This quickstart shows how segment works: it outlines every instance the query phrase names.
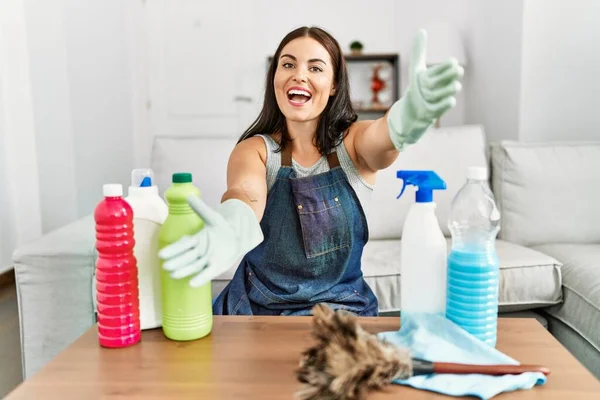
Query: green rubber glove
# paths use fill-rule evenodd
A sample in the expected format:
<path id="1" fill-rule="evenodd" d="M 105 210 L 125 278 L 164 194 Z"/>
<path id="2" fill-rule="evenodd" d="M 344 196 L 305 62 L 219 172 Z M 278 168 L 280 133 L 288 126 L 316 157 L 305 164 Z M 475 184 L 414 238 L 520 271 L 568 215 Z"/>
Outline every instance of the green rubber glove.
<path id="1" fill-rule="evenodd" d="M 205 225 L 203 229 L 195 235 L 183 237 L 178 241 L 162 249 L 158 254 L 161 259 L 165 260 L 163 267 L 175 280 L 192 276 L 189 282 L 191 287 L 200 287 L 232 268 L 237 266 L 243 256 L 264 240 L 263 233 L 255 213 L 249 205 L 237 199 L 230 199 L 220 204 L 216 210 L 211 209 L 203 200 L 197 197 L 189 196 L 188 202 L 192 208 L 204 221 Z"/>
<path id="2" fill-rule="evenodd" d="M 401 151 L 408 145 L 416 143 L 427 129 L 441 116 L 456 104 L 455 96 L 462 88 L 459 80 L 464 74 L 463 68 L 458 64 L 457 60 L 453 58 L 429 68 L 426 65 L 426 56 L 427 34 L 425 30 L 420 30 L 415 38 L 409 66 L 409 85 L 403 97 L 392 105 L 387 118 L 390 137 L 397 150 Z"/>

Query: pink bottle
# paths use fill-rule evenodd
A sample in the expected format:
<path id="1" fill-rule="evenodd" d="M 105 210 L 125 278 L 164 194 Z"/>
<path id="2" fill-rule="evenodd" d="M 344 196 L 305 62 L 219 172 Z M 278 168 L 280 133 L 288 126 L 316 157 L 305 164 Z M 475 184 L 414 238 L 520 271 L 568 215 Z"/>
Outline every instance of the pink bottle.
<path id="1" fill-rule="evenodd" d="M 114 348 L 130 346 L 139 342 L 141 337 L 139 310 L 139 296 L 137 266 L 134 254 L 133 209 L 122 197 L 122 184 L 105 184 L 103 188 L 104 199 L 97 205 L 94 215 L 96 226 L 96 248 L 98 252 L 98 258 L 96 264 L 96 293 L 98 316 L 98 330 L 100 346 Z"/>

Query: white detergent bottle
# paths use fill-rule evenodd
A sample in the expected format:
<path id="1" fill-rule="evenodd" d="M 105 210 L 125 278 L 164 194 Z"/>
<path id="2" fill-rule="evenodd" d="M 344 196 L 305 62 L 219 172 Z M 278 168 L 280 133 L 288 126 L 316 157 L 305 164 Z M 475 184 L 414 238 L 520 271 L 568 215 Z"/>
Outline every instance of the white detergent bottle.
<path id="1" fill-rule="evenodd" d="M 134 169 L 131 175 L 132 181 L 128 191 L 128 196 L 125 200 L 130 204 L 133 210 L 134 224 L 134 254 L 137 260 L 139 295 L 140 325 L 142 330 L 157 328 L 161 326 L 162 309 L 161 302 L 160 261 L 158 257 L 159 245 L 159 231 L 168 214 L 168 207 L 165 201 L 160 197 L 158 188 L 154 183 L 153 171 L 149 169 Z"/>
<path id="2" fill-rule="evenodd" d="M 397 172 L 397 177 L 403 180 L 403 188 L 398 198 L 403 194 L 407 185 L 413 185 L 418 188 L 416 192 L 416 202 L 409 208 L 403 227 L 401 242 L 401 315 L 402 321 L 414 314 L 436 314 L 444 316 L 446 307 L 447 247 L 447 242 L 441 230 L 435 211 L 437 206 L 433 199 L 433 190 L 446 190 L 446 184 L 434 171 L 401 170 Z"/>

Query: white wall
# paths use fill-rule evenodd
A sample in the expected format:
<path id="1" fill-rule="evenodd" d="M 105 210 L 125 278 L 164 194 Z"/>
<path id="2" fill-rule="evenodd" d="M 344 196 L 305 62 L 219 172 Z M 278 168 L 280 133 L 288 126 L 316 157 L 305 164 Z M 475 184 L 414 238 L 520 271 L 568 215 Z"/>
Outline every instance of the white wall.
<path id="1" fill-rule="evenodd" d="M 507 0 L 500 1 L 471 2 L 466 44 L 469 55 L 469 66 L 465 76 L 466 90 L 465 97 L 466 123 L 483 123 L 490 141 L 506 139 L 525 141 L 585 140 L 600 140 L 600 118 L 596 93 L 600 92 L 600 82 L 594 78 L 600 68 L 600 2 L 593 0 L 576 0 L 567 2 L 558 0 Z"/>
<path id="2" fill-rule="evenodd" d="M 335 37 L 344 51 L 348 51 L 349 44 L 358 38 L 365 46 L 364 53 L 395 52 L 400 53 L 401 69 L 401 95 L 405 90 L 408 77 L 408 62 L 413 39 L 418 29 L 441 20 L 455 27 L 461 35 L 467 30 L 469 19 L 468 10 L 471 2 L 467 0 L 459 0 L 448 2 L 433 0 L 412 1 L 374 0 L 367 3 L 363 0 L 329 1 L 305 0 L 301 6 L 289 8 L 291 3 L 261 0 L 255 2 L 251 17 L 254 22 L 250 34 L 254 36 L 252 54 L 253 83 L 247 89 L 254 99 L 261 101 L 263 92 L 265 60 L 267 56 L 272 54 L 285 34 L 297 27 L 304 25 L 314 25 L 322 27 Z M 458 125 L 464 123 L 465 104 L 463 94 L 459 94 L 457 107 L 449 112 L 442 120 L 442 125 Z M 430 36 L 430 42 L 437 39 Z"/>
<path id="3" fill-rule="evenodd" d="M 469 3 L 469 22 L 465 40 L 468 56 L 468 64 L 465 74 L 465 123 L 483 124 L 489 141 L 505 139 L 518 139 L 519 129 L 521 62 L 521 48 L 523 5 L 523 0 L 505 0 L 503 1 L 473 1 Z"/>
<path id="4" fill-rule="evenodd" d="M 26 0 L 25 5 L 35 130 L 39 166 L 43 229 L 45 233 L 91 212 L 101 197 L 102 183 L 115 182 L 128 185 L 130 172 L 133 167 L 133 149 L 131 91 L 131 76 L 129 66 L 126 4 L 120 1 L 84 2 L 77 0 L 59 0 L 48 2 Z"/>
<path id="5" fill-rule="evenodd" d="M 36 153 L 33 102 L 31 94 L 30 66 L 27 52 L 28 44 L 26 29 L 25 7 L 22 0 L 0 1 L 0 189 L 0 274 L 12 267 L 12 251 L 19 245 L 39 237 L 42 233 L 41 226 L 40 194 L 38 183 L 38 167 Z"/>
<path id="6" fill-rule="evenodd" d="M 301 7 L 278 1 L 254 0 L 239 6 L 247 22 L 223 41 L 243 40 L 244 45 L 239 62 L 239 95 L 253 97 L 254 103 L 238 106 L 246 109 L 243 120 L 250 122 L 260 109 L 264 84 L 265 61 L 285 34 L 299 25 L 319 25 L 331 32 L 345 50 L 352 40 L 359 39 L 365 44 L 365 52 L 399 52 L 401 59 L 401 93 L 405 91 L 412 40 L 417 29 L 440 20 L 454 26 L 464 39 L 468 62 L 464 82 L 464 91 L 458 96 L 458 106 L 442 118 L 442 125 L 482 123 L 490 139 L 549 140 L 567 138 L 596 139 L 600 113 L 594 112 L 595 91 L 600 84 L 592 78 L 599 69 L 600 1 L 573 0 L 566 9 L 560 1 L 522 0 L 490 1 L 460 0 L 449 2 L 437 0 L 409 1 L 377 0 L 367 3 L 362 0 L 304 1 Z M 157 100 L 149 97 L 152 65 L 145 65 L 148 39 L 143 11 L 159 1 L 144 2 L 56 0 L 52 2 L 24 0 L 36 145 L 39 165 L 43 226 L 45 233 L 92 211 L 101 194 L 101 185 L 106 182 L 128 183 L 130 170 L 148 161 L 152 133 L 156 133 L 149 117 Z"/>
<path id="7" fill-rule="evenodd" d="M 36 145 L 37 152 L 42 213 L 42 225 L 44 233 L 78 217 L 78 200 L 75 176 L 75 159 L 73 145 L 74 138 L 72 126 L 71 104 L 66 47 L 66 33 L 64 27 L 65 10 L 63 1 L 40 2 L 33 0 L 24 0 L 27 25 L 29 63 L 32 91 Z"/>
<path id="8" fill-rule="evenodd" d="M 365 53 L 393 52 L 401 55 L 401 94 L 406 88 L 408 77 L 408 63 L 414 37 L 418 29 L 440 21 L 455 27 L 460 35 L 465 31 L 469 21 L 468 0 L 445 2 L 430 0 L 417 2 L 409 1 L 377 0 L 367 3 L 361 0 L 333 0 L 329 1 L 305 0 L 301 6 L 291 8 L 289 3 L 272 0 L 256 0 L 237 3 L 235 16 L 228 11 L 234 1 L 211 3 L 201 1 L 184 3 L 161 0 L 155 0 L 144 5 L 144 25 L 146 31 L 141 41 L 146 41 L 147 55 L 141 54 L 147 65 L 140 64 L 136 70 L 147 76 L 147 82 L 150 108 L 146 108 L 138 101 L 136 107 L 136 121 L 149 121 L 148 134 L 144 139 L 143 131 L 136 128 L 136 159 L 145 160 L 149 158 L 148 150 L 153 135 L 196 136 L 224 136 L 239 137 L 257 116 L 262 106 L 268 55 L 272 55 L 285 35 L 299 26 L 320 26 L 332 34 L 346 53 L 352 40 L 363 41 Z M 441 125 L 459 125 L 464 123 L 464 101 L 462 92 L 458 97 L 458 105 L 443 117 Z M 431 32 L 428 39 L 432 45 L 441 35 Z M 235 97 L 252 99 L 248 102 L 234 102 Z M 360 115 L 364 118 L 382 117 L 382 114 Z M 370 84 L 370 72 L 363 84 L 368 88 Z M 355 85 L 350 89 L 355 92 L 359 87 Z"/>
<path id="9" fill-rule="evenodd" d="M 600 90 L 600 81 L 597 77 L 600 70 L 600 2 L 596 0 L 571 0 L 567 2 L 556 0 L 524 0 L 523 27 L 520 127 L 519 139 L 526 141 L 569 140 L 600 140 L 600 118 L 598 94 Z"/>
<path id="10" fill-rule="evenodd" d="M 115 182 L 127 185 L 133 165 L 133 148 L 131 94 L 131 77 L 129 69 L 128 40 L 126 21 L 125 3 L 118 0 L 95 2 L 86 2 L 84 6 L 80 0 L 67 0 L 65 27 L 67 34 L 68 71 L 70 79 L 70 88 L 74 141 L 74 148 L 76 171 L 76 183 L 78 190 L 78 211 L 80 216 L 91 212 L 101 197 L 101 187 L 103 183 Z"/>

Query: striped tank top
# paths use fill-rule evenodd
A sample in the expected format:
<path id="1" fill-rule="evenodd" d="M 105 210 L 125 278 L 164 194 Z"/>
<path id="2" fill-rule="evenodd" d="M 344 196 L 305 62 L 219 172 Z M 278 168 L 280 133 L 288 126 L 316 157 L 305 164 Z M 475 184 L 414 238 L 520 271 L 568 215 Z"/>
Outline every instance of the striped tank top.
<path id="1" fill-rule="evenodd" d="M 340 165 L 345 173 L 351 186 L 354 190 L 359 200 L 365 214 L 368 215 L 369 206 L 374 186 L 368 183 L 360 176 L 347 151 L 342 141 L 336 148 L 337 153 Z M 267 177 L 267 189 L 269 192 L 275 182 L 277 174 L 281 166 L 281 152 L 276 152 L 278 145 L 276 141 L 268 135 L 261 134 L 256 136 L 262 137 L 265 142 L 267 153 L 266 169 Z M 304 167 L 292 159 L 292 166 L 298 177 L 304 177 L 314 175 L 329 171 L 329 167 L 326 156 L 322 156 L 313 166 L 308 167 Z"/>

